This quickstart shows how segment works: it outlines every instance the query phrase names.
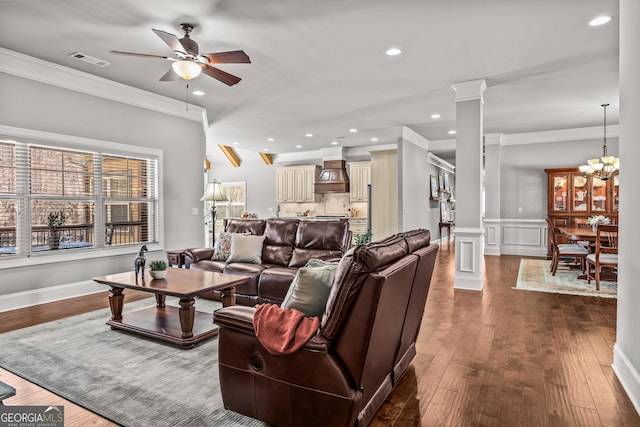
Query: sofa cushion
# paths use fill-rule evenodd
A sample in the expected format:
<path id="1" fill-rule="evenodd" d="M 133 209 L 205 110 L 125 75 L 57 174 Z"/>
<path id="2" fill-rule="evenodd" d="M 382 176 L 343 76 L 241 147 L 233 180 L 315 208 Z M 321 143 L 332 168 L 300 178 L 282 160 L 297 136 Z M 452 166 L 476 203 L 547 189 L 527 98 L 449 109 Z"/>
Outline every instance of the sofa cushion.
<path id="1" fill-rule="evenodd" d="M 425 229 L 417 229 L 401 233 L 407 243 L 408 247 L 408 252 L 411 253 L 421 248 L 429 246 L 430 242 L 430 231 Z"/>
<path id="2" fill-rule="evenodd" d="M 258 295 L 258 280 L 261 274 L 267 267 L 261 264 L 245 263 L 232 263 L 225 265 L 223 272 L 227 274 L 236 274 L 250 277 L 246 283 L 236 286 L 236 293 L 248 295 Z"/>
<path id="3" fill-rule="evenodd" d="M 322 334 L 329 339 L 335 339 L 343 323 L 348 316 L 352 306 L 358 295 L 363 284 L 369 273 L 377 270 L 407 255 L 407 243 L 401 235 L 395 235 L 381 241 L 359 245 L 345 254 L 338 265 L 332 287 L 321 324 Z"/>
<path id="4" fill-rule="evenodd" d="M 226 261 L 231 254 L 232 234 L 227 232 L 220 232 L 217 240 L 214 247 L 214 252 L 210 260 L 217 261 Z"/>
<path id="5" fill-rule="evenodd" d="M 230 219 L 227 224 L 225 231 L 232 233 L 246 233 L 254 235 L 263 235 L 264 233 L 266 222 L 265 220 L 249 219 Z"/>
<path id="6" fill-rule="evenodd" d="M 268 268 L 261 273 L 258 284 L 258 292 L 261 302 L 265 302 L 281 304 L 285 297 L 296 275 L 298 268 L 275 266 Z"/>
<path id="7" fill-rule="evenodd" d="M 299 221 L 295 220 L 275 219 L 268 219 L 264 230 L 265 241 L 263 247 L 262 258 L 263 262 L 283 266 L 287 266 L 290 261 L 295 243 L 297 230 Z"/>
<path id="8" fill-rule="evenodd" d="M 289 263 L 289 267 L 303 267 L 310 259 L 317 258 L 323 258 L 341 256 L 347 249 L 348 232 L 349 228 L 348 221 L 344 220 L 336 221 L 301 221 L 298 227 L 296 238 L 296 242 L 292 257 Z"/>
<path id="9" fill-rule="evenodd" d="M 282 308 L 296 309 L 302 312 L 309 317 L 317 317 L 321 318 L 324 312 L 336 271 L 338 263 L 329 263 L 316 259 L 312 259 L 303 267 L 299 268 L 282 304 Z"/>
<path id="10" fill-rule="evenodd" d="M 225 261 L 201 260 L 196 262 L 195 262 L 190 265 L 190 269 L 199 270 L 218 272 L 223 272 L 225 265 Z"/>
<path id="11" fill-rule="evenodd" d="M 248 235 L 234 233 L 231 236 L 231 253 L 226 262 L 228 263 L 242 262 L 258 264 L 262 264 L 262 253 L 263 243 L 266 236 Z"/>

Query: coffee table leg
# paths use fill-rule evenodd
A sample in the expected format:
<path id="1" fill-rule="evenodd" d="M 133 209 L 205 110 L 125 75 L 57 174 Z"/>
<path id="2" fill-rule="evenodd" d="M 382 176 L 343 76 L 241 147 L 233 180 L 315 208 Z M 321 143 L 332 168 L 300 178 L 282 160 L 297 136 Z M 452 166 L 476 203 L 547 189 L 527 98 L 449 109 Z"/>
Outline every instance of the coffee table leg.
<path id="1" fill-rule="evenodd" d="M 166 295 L 162 294 L 155 294 L 156 303 L 156 307 L 161 308 L 165 307 L 165 299 Z"/>
<path id="2" fill-rule="evenodd" d="M 122 316 L 123 302 L 124 297 L 123 293 L 124 289 L 123 288 L 111 287 L 111 290 L 109 294 L 109 302 L 112 315 L 112 320 L 117 321 L 122 320 Z"/>
<path id="3" fill-rule="evenodd" d="M 185 298 L 181 298 L 179 302 L 180 306 L 179 313 L 180 322 L 182 331 L 182 338 L 184 339 L 193 337 L 193 328 L 195 316 L 195 310 L 194 306 L 195 300 L 193 297 L 189 297 Z"/>
<path id="4" fill-rule="evenodd" d="M 233 286 L 226 288 L 222 289 L 220 295 L 223 303 L 223 307 L 225 307 L 232 306 L 236 304 L 236 293 L 235 286 Z"/>

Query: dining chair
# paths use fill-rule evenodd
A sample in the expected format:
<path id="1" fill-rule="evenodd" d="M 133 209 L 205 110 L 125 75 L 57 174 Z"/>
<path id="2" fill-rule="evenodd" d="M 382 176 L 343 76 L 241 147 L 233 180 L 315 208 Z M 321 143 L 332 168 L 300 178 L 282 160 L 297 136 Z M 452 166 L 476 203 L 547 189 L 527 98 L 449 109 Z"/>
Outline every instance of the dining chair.
<path id="1" fill-rule="evenodd" d="M 587 280 L 588 284 L 595 275 L 596 290 L 600 290 L 600 286 L 601 272 L 603 267 L 613 268 L 617 268 L 618 264 L 618 225 L 607 225 L 599 224 L 597 227 L 595 247 L 595 251 L 586 257 L 586 266 Z M 591 270 L 591 264 L 594 268 L 593 276 Z"/>
<path id="2" fill-rule="evenodd" d="M 591 229 L 592 227 L 591 225 L 587 223 L 587 219 L 585 218 L 575 218 L 574 221 L 575 227 L 578 228 L 587 229 Z M 574 242 L 587 248 L 588 249 L 592 246 L 592 242 L 588 241 L 578 240 Z"/>
<path id="3" fill-rule="evenodd" d="M 552 261 L 550 269 L 553 275 L 555 276 L 558 266 L 561 257 L 573 258 L 576 262 L 579 260 L 582 271 L 585 269 L 585 260 L 589 252 L 588 249 L 581 245 L 573 243 L 557 243 L 556 230 L 555 226 L 550 218 L 546 219 L 548 226 L 548 236 L 552 251 Z"/>

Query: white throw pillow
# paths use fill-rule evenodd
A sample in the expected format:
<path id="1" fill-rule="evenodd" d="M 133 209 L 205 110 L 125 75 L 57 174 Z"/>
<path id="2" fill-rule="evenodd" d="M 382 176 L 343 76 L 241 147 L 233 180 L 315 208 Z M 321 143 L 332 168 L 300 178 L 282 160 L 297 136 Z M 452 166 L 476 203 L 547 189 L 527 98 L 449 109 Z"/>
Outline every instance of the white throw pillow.
<path id="1" fill-rule="evenodd" d="M 263 243 L 266 236 L 261 236 L 237 234 L 233 233 L 231 237 L 231 254 L 226 262 L 227 264 L 235 262 L 244 262 L 249 263 L 262 264 L 262 258 L 261 260 Z"/>

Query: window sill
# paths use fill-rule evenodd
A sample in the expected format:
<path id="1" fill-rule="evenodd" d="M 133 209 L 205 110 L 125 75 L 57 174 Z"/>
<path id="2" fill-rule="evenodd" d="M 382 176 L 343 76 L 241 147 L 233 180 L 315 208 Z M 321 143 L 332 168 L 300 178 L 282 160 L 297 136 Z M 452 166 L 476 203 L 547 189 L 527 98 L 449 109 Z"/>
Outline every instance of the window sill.
<path id="1" fill-rule="evenodd" d="M 37 253 L 33 254 L 29 257 L 6 257 L 0 258 L 0 270 L 12 268 L 28 267 L 32 266 L 91 259 L 103 258 L 124 255 L 133 255 L 137 254 L 140 248 L 141 245 L 135 245 L 119 247 L 112 247 L 100 249 L 66 249 L 55 254 L 49 252 L 45 253 Z M 150 252 L 163 250 L 162 245 L 157 244 L 146 244 Z"/>

